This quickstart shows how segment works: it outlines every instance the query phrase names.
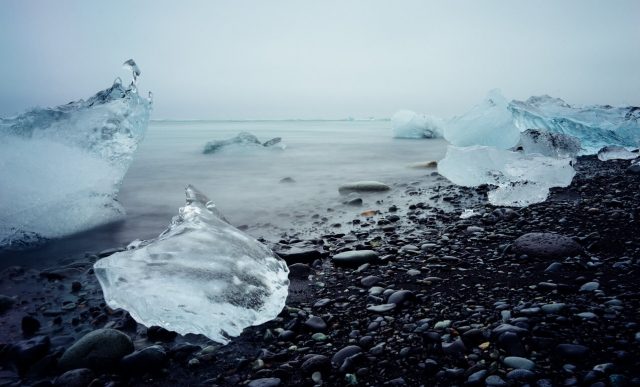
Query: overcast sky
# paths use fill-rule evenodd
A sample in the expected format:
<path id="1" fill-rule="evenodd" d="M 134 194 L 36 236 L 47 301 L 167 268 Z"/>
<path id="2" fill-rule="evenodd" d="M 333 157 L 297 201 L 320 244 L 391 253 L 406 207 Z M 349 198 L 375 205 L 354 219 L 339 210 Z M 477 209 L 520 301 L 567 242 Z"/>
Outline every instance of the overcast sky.
<path id="1" fill-rule="evenodd" d="M 532 95 L 549 94 L 577 104 L 640 104 L 640 1 L 526 1 L 348 1 L 257 1 L 60 1 L 0 0 L 0 116 L 10 116 L 32 106 L 51 106 L 86 97 L 110 85 L 116 76 L 129 77 L 120 65 L 128 58 L 135 58 L 141 69 L 140 89 L 153 91 L 155 99 L 154 118 L 191 118 L 195 119 L 388 117 L 402 107 L 445 117 L 464 112 L 493 88 L 500 88 L 507 98 L 523 99 Z"/>

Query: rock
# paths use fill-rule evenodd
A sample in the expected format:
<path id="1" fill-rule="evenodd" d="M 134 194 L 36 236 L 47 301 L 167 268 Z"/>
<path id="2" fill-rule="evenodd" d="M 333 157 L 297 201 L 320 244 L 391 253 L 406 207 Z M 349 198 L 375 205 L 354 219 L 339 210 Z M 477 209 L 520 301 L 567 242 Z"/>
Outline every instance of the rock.
<path id="1" fill-rule="evenodd" d="M 525 255 L 532 257 L 546 259 L 562 258 L 579 255 L 584 252 L 583 248 L 570 238 L 556 233 L 528 233 L 517 238 L 512 245 L 512 251 L 518 255 Z"/>
<path id="2" fill-rule="evenodd" d="M 467 384 L 472 385 L 477 385 L 482 383 L 487 373 L 487 370 L 482 370 L 472 373 L 467 379 Z"/>
<path id="3" fill-rule="evenodd" d="M 278 249 L 275 251 L 278 256 L 284 260 L 288 265 L 292 265 L 296 263 L 300 263 L 311 264 L 316 260 L 322 258 L 322 253 L 313 247 L 297 247 L 293 247 L 288 249 Z"/>
<path id="4" fill-rule="evenodd" d="M 282 178 L 279 182 L 282 183 L 295 183 L 295 180 L 293 178 L 289 177 L 284 177 L 286 178 Z"/>
<path id="5" fill-rule="evenodd" d="M 120 368 L 125 374 L 134 375 L 142 375 L 148 373 L 158 373 L 167 365 L 167 355 L 164 349 L 160 346 L 154 345 L 131 353 L 123 357 L 120 361 Z"/>
<path id="6" fill-rule="evenodd" d="M 526 329 L 522 328 L 509 324 L 504 323 L 506 324 L 501 324 L 492 330 L 492 334 L 496 336 L 499 336 L 505 332 L 513 332 L 519 334 L 527 334 L 528 332 Z"/>
<path id="7" fill-rule="evenodd" d="M 259 378 L 261 379 L 257 379 L 250 381 L 247 385 L 247 387 L 276 387 L 281 385 L 281 379 L 277 378 Z"/>
<path id="8" fill-rule="evenodd" d="M 383 183 L 375 181 L 360 181 L 356 182 L 350 183 L 340 186 L 338 190 L 340 194 L 347 194 L 353 192 L 381 192 L 390 190 L 391 188 L 387 185 Z"/>
<path id="9" fill-rule="evenodd" d="M 421 169 L 436 169 L 438 164 L 437 161 L 426 161 L 424 162 L 419 162 L 407 165 L 408 168 Z"/>
<path id="10" fill-rule="evenodd" d="M 41 325 L 39 321 L 33 317 L 27 315 L 22 318 L 21 323 L 21 327 L 22 331 L 25 336 L 31 336 L 37 332 L 40 329 Z"/>
<path id="11" fill-rule="evenodd" d="M 362 348 L 356 345 L 350 345 L 343 348 L 333 355 L 331 362 L 337 366 L 340 367 L 346 359 L 362 352 Z"/>
<path id="12" fill-rule="evenodd" d="M 363 200 L 360 198 L 355 198 L 346 202 L 347 205 L 354 206 L 362 206 L 363 204 Z"/>
<path id="13" fill-rule="evenodd" d="M 498 341 L 500 347 L 504 349 L 508 355 L 515 356 L 522 356 L 526 355 L 525 349 L 519 337 L 516 333 L 512 332 L 505 332 L 499 336 Z M 518 367 L 512 367 L 515 368 L 520 368 Z"/>
<path id="14" fill-rule="evenodd" d="M 557 314 L 561 311 L 566 307 L 566 304 L 562 303 L 552 303 L 550 304 L 546 304 L 541 306 L 541 308 L 544 313 L 551 314 Z"/>
<path id="15" fill-rule="evenodd" d="M 375 305 L 367 307 L 367 310 L 372 312 L 379 313 L 384 313 L 394 309 L 397 305 L 393 303 L 392 303 L 387 304 Z"/>
<path id="16" fill-rule="evenodd" d="M 0 295 L 0 314 L 2 314 L 6 312 L 10 309 L 12 308 L 15 303 L 15 299 L 11 297 L 4 295 Z"/>
<path id="17" fill-rule="evenodd" d="M 91 369 L 85 368 L 81 368 L 68 371 L 61 375 L 56 378 L 54 384 L 55 386 L 66 387 L 85 387 L 89 386 L 94 379 L 95 375 Z"/>
<path id="18" fill-rule="evenodd" d="M 152 341 L 171 342 L 177 337 L 177 333 L 158 326 L 152 326 L 147 329 L 147 336 L 148 340 Z"/>
<path id="19" fill-rule="evenodd" d="M 640 175 L 640 163 L 634 163 L 627 167 L 626 172 L 627 174 L 636 175 Z"/>
<path id="20" fill-rule="evenodd" d="M 589 353 L 589 348 L 585 346 L 574 344 L 560 344 L 556 347 L 555 354 L 563 359 L 570 360 L 583 360 L 585 356 Z"/>
<path id="21" fill-rule="evenodd" d="M 366 263 L 377 261 L 379 258 L 378 254 L 372 250 L 354 250 L 352 251 L 348 251 L 337 254 L 332 257 L 332 261 L 337 265 L 360 265 Z"/>
<path id="22" fill-rule="evenodd" d="M 59 361 L 60 369 L 87 368 L 99 370 L 114 368 L 123 357 L 135 351 L 130 337 L 119 331 L 112 329 L 98 329 L 87 334 L 80 339 L 64 352 Z"/>
<path id="23" fill-rule="evenodd" d="M 314 331 L 322 331 L 326 330 L 327 326 L 326 322 L 321 318 L 317 316 L 311 316 L 305 321 L 305 325 L 309 328 Z"/>
<path id="24" fill-rule="evenodd" d="M 289 279 L 300 279 L 305 280 L 314 272 L 309 265 L 301 263 L 294 263 L 288 267 L 289 269 Z"/>
<path id="25" fill-rule="evenodd" d="M 591 292 L 597 290 L 599 287 L 599 283 L 597 282 L 587 282 L 580 287 L 579 291 L 582 292 Z"/>
<path id="26" fill-rule="evenodd" d="M 330 369 L 331 363 L 328 357 L 323 355 L 311 355 L 302 363 L 301 368 L 304 374 L 311 374 L 315 372 L 321 371 L 327 371 Z"/>
<path id="27" fill-rule="evenodd" d="M 506 374 L 508 380 L 514 380 L 512 381 L 522 382 L 529 381 L 535 378 L 536 375 L 534 371 L 523 369 L 515 369 Z"/>
<path id="28" fill-rule="evenodd" d="M 398 290 L 390 295 L 387 301 L 387 303 L 392 304 L 401 305 L 405 303 L 407 301 L 414 299 L 415 297 L 414 293 L 408 290 Z"/>
<path id="29" fill-rule="evenodd" d="M 455 356 L 453 357 L 462 356 L 466 352 L 466 348 L 462 340 L 458 339 L 448 343 L 442 343 L 442 349 L 445 354 L 449 356 Z"/>
<path id="30" fill-rule="evenodd" d="M 383 279 L 377 276 L 368 276 L 363 278 L 362 278 L 360 282 L 361 282 L 362 286 L 369 288 L 377 284 Z"/>
<path id="31" fill-rule="evenodd" d="M 545 270 L 545 272 L 550 273 L 554 273 L 559 272 L 562 268 L 562 264 L 558 262 L 552 262 Z"/>
<path id="32" fill-rule="evenodd" d="M 486 386 L 493 387 L 503 387 L 508 386 L 508 383 L 506 382 L 500 377 L 496 375 L 491 375 L 485 379 Z"/>
<path id="33" fill-rule="evenodd" d="M 46 356 L 50 348 L 50 340 L 48 336 L 37 336 L 30 339 L 17 342 L 11 348 L 12 357 L 11 358 L 18 368 L 23 368 L 31 365 Z"/>
<path id="34" fill-rule="evenodd" d="M 514 356 L 509 356 L 504 358 L 503 362 L 506 366 L 511 368 L 518 369 L 533 370 L 535 367 L 535 363 L 532 361 L 526 358 Z"/>

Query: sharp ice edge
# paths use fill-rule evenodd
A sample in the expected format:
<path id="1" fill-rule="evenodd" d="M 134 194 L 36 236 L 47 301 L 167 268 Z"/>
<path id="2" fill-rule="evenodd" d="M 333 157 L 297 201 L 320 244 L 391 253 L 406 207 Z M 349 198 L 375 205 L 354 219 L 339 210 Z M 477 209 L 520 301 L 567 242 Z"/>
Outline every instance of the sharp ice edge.
<path id="1" fill-rule="evenodd" d="M 411 139 L 430 138 L 443 138 L 443 121 L 436 117 L 420 114 L 407 110 L 402 110 L 395 113 L 391 121 L 392 129 L 394 138 L 407 138 Z"/>
<path id="2" fill-rule="evenodd" d="M 157 238 L 146 242 L 137 241 L 130 249 L 97 261 L 94 267 L 108 305 L 113 308 L 122 308 L 128 311 L 136 321 L 147 326 L 157 325 L 182 334 L 202 334 L 217 342 L 227 343 L 230 337 L 238 336 L 245 327 L 261 324 L 275 318 L 284 307 L 288 292 L 288 266 L 268 248 L 229 224 L 222 218 L 207 197 L 189 185 L 186 190 L 187 198 L 186 204 L 173 219 L 168 229 Z"/>
<path id="3" fill-rule="evenodd" d="M 117 194 L 124 175 L 133 159 L 133 155 L 147 128 L 152 102 L 139 96 L 135 88 L 124 88 L 118 77 L 111 87 L 101 91 L 86 100 L 80 100 L 52 108 L 36 108 L 12 118 L 0 118 L 0 199 L 0 248 L 19 248 L 52 238 L 57 238 L 121 219 L 125 211 L 117 201 Z"/>

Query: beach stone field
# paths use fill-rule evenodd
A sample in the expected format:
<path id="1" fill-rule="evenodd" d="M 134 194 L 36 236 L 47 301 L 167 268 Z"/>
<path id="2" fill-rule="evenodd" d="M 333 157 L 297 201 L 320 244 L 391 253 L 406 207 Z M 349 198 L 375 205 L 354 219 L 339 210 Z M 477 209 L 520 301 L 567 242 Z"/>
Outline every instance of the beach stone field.
<path id="1" fill-rule="evenodd" d="M 599 161 L 595 156 L 579 157 L 574 180 L 567 188 L 553 188 L 547 201 L 522 208 L 495 207 L 486 202 L 488 187 L 459 188 L 432 174 L 441 184 L 430 190 L 415 190 L 392 201 L 379 199 L 374 206 L 357 201 L 347 204 L 361 206 L 362 213 L 336 224 L 330 210 L 318 216 L 328 222 L 275 241 L 263 241 L 289 264 L 291 282 L 287 304 L 275 320 L 249 328 L 225 346 L 198 335 L 183 336 L 156 326 L 142 327 L 125 311 L 107 307 L 91 265 L 122 248 L 93 253 L 47 270 L 15 266 L 4 269 L 0 275 L 0 386 L 322 386 L 640 386 L 640 176 L 626 160 Z M 459 217 L 471 207 L 474 216 Z M 412 189 L 392 185 L 390 191 Z M 426 203 L 446 202 L 447 208 Z"/>

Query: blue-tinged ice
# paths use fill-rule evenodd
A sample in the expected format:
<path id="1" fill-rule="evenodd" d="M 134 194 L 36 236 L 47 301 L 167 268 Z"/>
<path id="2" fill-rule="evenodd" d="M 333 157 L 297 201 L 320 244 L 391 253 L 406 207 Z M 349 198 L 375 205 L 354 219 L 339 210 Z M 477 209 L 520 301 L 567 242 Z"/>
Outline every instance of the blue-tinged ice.
<path id="1" fill-rule="evenodd" d="M 536 153 L 530 154 L 477 145 L 466 147 L 449 146 L 445 158 L 438 163 L 438 172 L 455 184 L 470 187 L 486 184 L 493 186 L 488 194 L 489 202 L 497 206 L 525 206 L 546 200 L 550 187 L 565 187 L 570 184 L 575 174 L 572 164 L 572 157 L 549 157 Z"/>
<path id="2" fill-rule="evenodd" d="M 57 238 L 121 219 L 125 211 L 117 200 L 117 194 L 123 178 L 133 158 L 134 153 L 147 128 L 152 101 L 139 95 L 135 87 L 124 87 L 119 77 L 110 88 L 103 90 L 86 100 L 80 100 L 52 108 L 36 108 L 15 117 L 0 119 L 0 248 L 18 248 L 50 238 Z"/>
<path id="3" fill-rule="evenodd" d="M 514 123 L 520 130 L 533 129 L 542 129 L 552 132 L 565 134 L 578 138 L 581 142 L 584 154 L 596 154 L 603 146 L 614 145 L 629 147 L 637 147 L 640 143 L 640 107 L 628 106 L 615 107 L 608 105 L 574 106 L 567 103 L 561 99 L 543 95 L 544 96 L 531 97 L 525 101 L 512 101 L 509 105 L 509 110 L 512 114 Z"/>
<path id="4" fill-rule="evenodd" d="M 143 242 L 138 241 L 127 250 L 99 260 L 94 267 L 108 305 L 113 308 L 122 308 L 128 311 L 136 321 L 147 326 L 157 325 L 182 334 L 202 334 L 217 342 L 227 343 L 231 337 L 239 335 L 244 328 L 274 319 L 284 307 L 288 292 L 288 269 L 286 263 L 275 255 L 269 248 L 227 223 L 207 197 L 189 185 L 186 190 L 186 204 L 173 219 L 168 229 L 154 240 Z"/>
<path id="5" fill-rule="evenodd" d="M 560 133 L 556 133 L 537 129 L 528 129 L 520 134 L 520 139 L 519 146 L 524 153 L 530 154 L 535 153 L 551 157 L 567 157 L 576 158 L 580 151 L 582 150 L 580 141 L 575 137 Z"/>
<path id="6" fill-rule="evenodd" d="M 475 145 L 492 146 L 501 149 L 508 149 L 516 145 L 520 138 L 520 131 L 514 124 L 511 113 L 507 108 L 509 103 L 502 95 L 499 90 L 491 90 L 483 101 L 464 114 L 453 118 L 446 122 L 444 128 L 444 138 L 453 145 L 462 147 Z"/>
<path id="7" fill-rule="evenodd" d="M 443 121 L 436 117 L 420 114 L 407 110 L 402 110 L 395 113 L 391 121 L 394 138 L 420 139 L 425 138 L 443 138 Z"/>

